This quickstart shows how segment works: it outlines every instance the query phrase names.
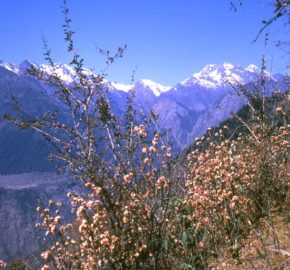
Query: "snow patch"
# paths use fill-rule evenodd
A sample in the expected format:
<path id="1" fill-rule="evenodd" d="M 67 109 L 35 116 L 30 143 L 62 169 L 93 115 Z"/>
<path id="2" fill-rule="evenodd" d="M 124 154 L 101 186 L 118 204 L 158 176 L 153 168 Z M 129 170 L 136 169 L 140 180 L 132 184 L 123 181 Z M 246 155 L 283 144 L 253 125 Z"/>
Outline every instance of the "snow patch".
<path id="1" fill-rule="evenodd" d="M 58 77 L 64 82 L 68 84 L 72 83 L 74 82 L 76 73 L 75 72 L 73 68 L 65 64 L 55 64 L 55 66 L 52 66 L 43 64 L 39 66 L 40 70 L 41 70 L 49 75 L 55 75 Z"/>
<path id="2" fill-rule="evenodd" d="M 155 82 L 151 80 L 145 79 L 143 79 L 138 82 L 135 84 L 140 84 L 144 87 L 148 88 L 152 91 L 155 96 L 159 96 L 160 94 L 168 91 L 168 90 L 172 88 L 169 86 L 164 86 Z"/>
<path id="3" fill-rule="evenodd" d="M 185 86 L 198 85 L 208 88 L 212 89 L 216 89 L 225 86 L 229 84 L 245 84 L 249 82 L 257 79 L 258 74 L 260 70 L 256 65 L 252 64 L 248 65 L 246 68 L 226 62 L 220 65 L 215 64 L 211 64 L 207 65 L 199 72 L 195 73 L 189 78 L 180 83 Z M 268 77 L 271 77 L 271 73 L 265 71 L 265 75 Z"/>
<path id="4" fill-rule="evenodd" d="M 255 65 L 253 64 L 248 65 L 245 69 L 246 71 L 253 72 L 259 72 L 259 68 Z"/>
<path id="5" fill-rule="evenodd" d="M 120 90 L 125 92 L 129 92 L 129 90 L 131 90 L 133 86 L 134 85 L 128 84 L 129 85 L 113 82 L 109 84 L 116 90 Z"/>
<path id="6" fill-rule="evenodd" d="M 6 63 L 6 62 L 0 60 L 0 66 L 4 68 L 17 74 L 18 74 L 19 70 L 19 68 L 15 65 L 10 63 Z"/>

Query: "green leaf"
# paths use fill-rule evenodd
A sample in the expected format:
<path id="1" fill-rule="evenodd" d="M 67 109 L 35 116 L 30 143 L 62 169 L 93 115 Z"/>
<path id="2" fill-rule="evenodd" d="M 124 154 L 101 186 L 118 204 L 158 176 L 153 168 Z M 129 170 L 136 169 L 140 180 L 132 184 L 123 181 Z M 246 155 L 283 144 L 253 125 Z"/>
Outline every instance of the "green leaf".
<path id="1" fill-rule="evenodd" d="M 163 242 L 163 247 L 166 253 L 168 250 L 168 241 L 166 238 Z"/>
<path id="2" fill-rule="evenodd" d="M 182 237 L 181 240 L 184 246 L 185 245 L 186 245 L 188 237 L 187 238 L 187 233 L 185 231 L 182 233 Z"/>

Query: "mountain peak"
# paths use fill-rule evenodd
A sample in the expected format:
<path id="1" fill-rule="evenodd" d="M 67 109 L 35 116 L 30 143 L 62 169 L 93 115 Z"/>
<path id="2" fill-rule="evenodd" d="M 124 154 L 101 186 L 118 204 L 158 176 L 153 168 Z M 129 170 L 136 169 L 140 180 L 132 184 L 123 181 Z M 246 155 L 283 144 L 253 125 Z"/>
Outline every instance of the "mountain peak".
<path id="1" fill-rule="evenodd" d="M 19 68 L 19 74 L 22 75 L 27 73 L 27 71 L 33 67 L 37 68 L 39 66 L 33 62 L 29 60 L 26 59 L 20 63 Z"/>
<path id="2" fill-rule="evenodd" d="M 231 69 L 235 67 L 236 66 L 231 63 L 227 62 L 225 62 L 222 66 L 226 69 Z"/>
<path id="3" fill-rule="evenodd" d="M 113 89 L 122 91 L 126 92 L 130 92 L 128 91 L 131 90 L 133 86 L 132 84 L 123 84 L 115 82 L 112 82 L 108 84 L 110 85 L 114 88 Z"/>
<path id="4" fill-rule="evenodd" d="M 260 70 L 256 65 L 252 64 L 249 65 L 244 69 L 251 72 L 259 72 Z"/>
<path id="5" fill-rule="evenodd" d="M 225 86 L 230 83 L 231 84 L 240 84 L 238 83 L 244 84 L 256 78 L 259 71 L 258 67 L 252 64 L 251 64 L 246 68 L 227 62 L 219 65 L 217 64 L 211 64 L 207 65 L 199 72 L 195 73 L 189 78 L 180 83 L 185 86 L 195 85 L 199 85 L 208 88 L 214 89 L 220 87 Z"/>
<path id="6" fill-rule="evenodd" d="M 155 96 L 159 96 L 162 93 L 167 91 L 172 88 L 169 86 L 164 86 L 153 81 L 148 79 L 142 79 L 134 84 L 136 85 L 134 86 L 150 89 L 152 91 Z"/>
<path id="7" fill-rule="evenodd" d="M 75 72 L 73 68 L 66 64 L 63 64 L 57 63 L 53 66 L 45 64 L 40 65 L 40 69 L 46 73 L 50 75 L 54 74 L 58 76 L 61 80 L 68 84 L 73 83 L 75 79 Z"/>
<path id="8" fill-rule="evenodd" d="M 0 67 L 2 67 L 17 74 L 19 70 L 17 66 L 13 64 L 5 62 L 1 60 L 0 61 Z"/>

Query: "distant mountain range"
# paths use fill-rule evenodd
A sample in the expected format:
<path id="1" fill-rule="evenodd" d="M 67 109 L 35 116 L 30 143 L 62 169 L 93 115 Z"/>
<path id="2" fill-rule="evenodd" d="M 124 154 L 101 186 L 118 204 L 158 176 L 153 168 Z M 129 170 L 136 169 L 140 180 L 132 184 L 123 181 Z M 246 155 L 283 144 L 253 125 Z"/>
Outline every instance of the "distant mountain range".
<path id="1" fill-rule="evenodd" d="M 109 82 L 105 83 L 109 90 L 109 98 L 114 110 L 118 115 L 124 113 L 129 90 L 134 88 L 136 95 L 136 101 L 148 114 L 151 109 L 160 116 L 158 120 L 161 130 L 167 132 L 169 140 L 174 146 L 177 152 L 189 145 L 195 137 L 203 134 L 208 127 L 215 126 L 229 117 L 244 104 L 243 98 L 236 93 L 232 86 L 241 85 L 247 85 L 252 88 L 259 84 L 261 76 L 259 68 L 254 65 L 250 65 L 246 68 L 228 63 L 219 65 L 215 64 L 206 65 L 200 72 L 194 74 L 173 87 L 164 86 L 147 79 L 138 81 L 131 85 Z M 55 97 L 51 95 L 51 87 L 25 74 L 27 70 L 32 64 L 47 74 L 56 73 L 68 86 L 74 82 L 75 74 L 74 69 L 65 64 L 57 64 L 54 70 L 49 65 L 37 65 L 25 59 L 19 66 L 13 64 L 0 61 L 0 174 L 29 172 L 34 171 L 48 171 L 54 167 L 47 161 L 46 156 L 53 148 L 37 134 L 27 131 L 20 131 L 2 120 L 5 113 L 13 114 L 12 99 L 18 99 L 24 110 L 28 115 L 39 115 L 46 111 L 57 111 L 61 114 L 63 110 Z M 267 94 L 271 94 L 278 87 L 283 90 L 287 87 L 283 82 L 285 77 L 280 74 L 265 73 Z M 86 73 L 94 76 L 92 71 L 85 69 Z"/>

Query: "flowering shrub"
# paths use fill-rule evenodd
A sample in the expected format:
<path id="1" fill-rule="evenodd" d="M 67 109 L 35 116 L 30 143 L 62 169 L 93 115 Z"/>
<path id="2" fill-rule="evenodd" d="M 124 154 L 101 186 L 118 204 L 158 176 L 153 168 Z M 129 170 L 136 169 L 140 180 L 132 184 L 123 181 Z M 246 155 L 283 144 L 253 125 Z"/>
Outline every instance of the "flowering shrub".
<path id="1" fill-rule="evenodd" d="M 229 141 L 222 138 L 226 127 L 206 139 L 210 141 L 207 150 L 194 150 L 188 157 L 190 169 L 186 183 L 186 192 L 183 204 L 186 209 L 186 222 L 191 224 L 190 228 L 194 228 L 194 234 L 201 237 L 195 237 L 196 244 L 193 248 L 206 249 L 208 256 L 211 249 L 213 253 L 218 254 L 221 247 L 231 247 L 232 256 L 237 256 L 240 247 L 239 243 L 248 233 L 259 220 L 263 216 L 271 215 L 272 209 L 281 209 L 285 205 L 289 205 L 289 152 L 290 148 L 289 137 L 290 125 L 275 128 L 264 125 L 252 124 L 251 129 L 252 134 L 242 134 L 235 140 Z"/>
<path id="2" fill-rule="evenodd" d="M 42 222 L 35 225 L 39 228 L 45 228 L 47 236 L 56 242 L 40 255 L 45 262 L 43 270 L 50 266 L 54 269 L 109 269 L 169 269 L 172 259 L 169 255 L 176 250 L 170 251 L 168 242 L 173 239 L 168 239 L 169 232 L 172 231 L 172 221 L 174 213 L 170 206 L 170 200 L 173 193 L 177 190 L 176 185 L 169 176 L 169 161 L 171 157 L 171 149 L 163 145 L 159 147 L 160 141 L 160 135 L 156 132 L 149 147 L 142 145 L 140 164 L 130 167 L 125 174 L 118 166 L 111 178 L 102 180 L 86 181 L 85 186 L 88 192 L 84 195 L 68 193 L 73 208 L 76 212 L 76 222 L 62 225 L 61 208 L 61 203 L 49 202 L 49 208 L 42 209 L 38 207 L 37 210 L 40 214 Z M 142 125 L 133 127 L 133 139 L 140 140 L 146 139 L 147 135 Z M 164 247 L 164 240 L 168 241 Z M 55 215 L 53 211 L 56 207 Z"/>
<path id="3" fill-rule="evenodd" d="M 224 140 L 223 135 L 227 127 L 207 138 L 199 141 L 208 141 L 210 146 L 205 149 L 197 149 L 188 156 L 188 174 L 181 182 L 175 181 L 179 175 L 170 169 L 170 149 L 160 144 L 160 135 L 156 133 L 149 146 L 142 145 L 140 153 L 140 165 L 132 166 L 125 175 L 117 166 L 113 179 L 107 179 L 103 186 L 89 180 L 84 184 L 88 191 L 85 195 L 68 193 L 72 206 L 76 213 L 76 222 L 62 225 L 61 204 L 49 202 L 50 208 L 37 209 L 43 221 L 35 226 L 46 228 L 46 236 L 51 236 L 56 242 L 40 255 L 45 262 L 43 269 L 123 269 L 184 269 L 192 267 L 206 268 L 211 257 L 218 255 L 221 248 L 230 247 L 231 254 L 238 258 L 242 240 L 259 220 L 277 207 L 286 206 L 289 199 L 289 125 L 273 129 L 266 137 L 267 128 L 255 124 L 251 128 L 255 135 L 242 134 L 235 140 Z M 139 143 L 148 136 L 143 126 L 135 126 L 133 130 L 134 137 Z M 56 211 L 53 215 L 53 206 Z"/>

